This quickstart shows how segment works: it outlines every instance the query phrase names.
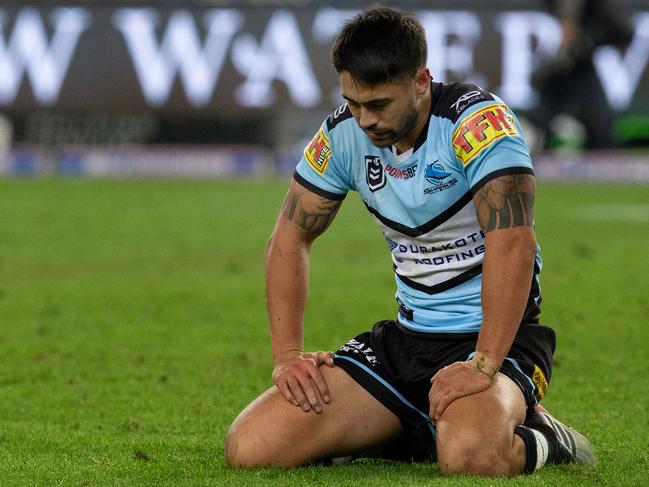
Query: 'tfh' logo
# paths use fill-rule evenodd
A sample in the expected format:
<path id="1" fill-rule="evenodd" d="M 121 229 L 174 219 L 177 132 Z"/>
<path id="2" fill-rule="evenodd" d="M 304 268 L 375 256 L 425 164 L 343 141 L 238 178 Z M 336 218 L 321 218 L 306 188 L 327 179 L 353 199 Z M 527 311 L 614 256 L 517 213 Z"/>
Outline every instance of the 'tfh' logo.
<path id="1" fill-rule="evenodd" d="M 366 179 L 369 189 L 374 192 L 384 187 L 386 183 L 386 178 L 384 170 L 379 157 L 365 155 L 366 175 Z"/>

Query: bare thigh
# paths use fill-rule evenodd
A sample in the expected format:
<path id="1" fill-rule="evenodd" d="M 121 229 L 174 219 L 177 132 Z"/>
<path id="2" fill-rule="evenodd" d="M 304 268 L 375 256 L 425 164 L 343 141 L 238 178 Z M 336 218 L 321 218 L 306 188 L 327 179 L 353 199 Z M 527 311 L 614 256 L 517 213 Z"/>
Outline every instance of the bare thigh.
<path id="1" fill-rule="evenodd" d="M 276 387 L 272 387 L 263 393 L 241 412 L 231 426 L 226 439 L 226 461 L 233 466 L 297 466 L 322 458 L 353 454 L 394 438 L 403 430 L 397 417 L 351 378 L 346 372 L 338 367 L 320 366 L 330 390 L 331 398 L 330 404 L 323 404 L 323 410 L 319 415 L 312 411 L 306 412 L 288 403 Z"/>

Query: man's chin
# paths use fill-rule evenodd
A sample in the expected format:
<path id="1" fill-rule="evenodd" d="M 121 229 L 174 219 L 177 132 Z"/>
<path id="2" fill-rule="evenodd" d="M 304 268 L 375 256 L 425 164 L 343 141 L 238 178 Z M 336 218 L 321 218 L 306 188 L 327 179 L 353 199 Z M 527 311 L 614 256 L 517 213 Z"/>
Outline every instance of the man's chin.
<path id="1" fill-rule="evenodd" d="M 373 136 L 369 134 L 367 134 L 373 145 L 379 148 L 387 148 L 391 147 L 394 141 L 392 137 L 387 134 L 383 136 Z"/>
<path id="2" fill-rule="evenodd" d="M 372 141 L 372 144 L 376 147 L 382 149 L 389 148 L 392 146 L 392 142 L 388 141 L 382 141 L 380 142 Z"/>

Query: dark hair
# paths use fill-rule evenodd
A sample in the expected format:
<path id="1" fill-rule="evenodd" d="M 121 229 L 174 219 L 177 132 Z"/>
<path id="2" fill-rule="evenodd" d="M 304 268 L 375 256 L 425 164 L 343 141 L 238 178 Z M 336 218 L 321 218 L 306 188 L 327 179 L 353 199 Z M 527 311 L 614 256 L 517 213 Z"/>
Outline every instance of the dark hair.
<path id="1" fill-rule="evenodd" d="M 344 25 L 332 47 L 331 60 L 337 72 L 347 71 L 355 81 L 370 86 L 375 86 L 408 75 L 414 76 L 417 70 L 426 66 L 427 58 L 427 47 L 424 29 L 414 17 L 388 8 L 372 8 L 355 16 Z"/>

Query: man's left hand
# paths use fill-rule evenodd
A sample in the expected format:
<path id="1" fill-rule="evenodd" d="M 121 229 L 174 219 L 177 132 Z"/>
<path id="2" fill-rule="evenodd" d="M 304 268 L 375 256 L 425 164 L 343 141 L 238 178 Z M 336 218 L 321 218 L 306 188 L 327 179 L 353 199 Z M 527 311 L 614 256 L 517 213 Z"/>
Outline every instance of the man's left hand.
<path id="1" fill-rule="evenodd" d="M 441 369 L 431 378 L 431 382 L 432 386 L 429 393 L 429 401 L 430 407 L 429 416 L 434 423 L 439 419 L 447 407 L 455 400 L 462 397 L 481 392 L 489 388 L 492 383 L 492 377 L 486 373 L 481 371 L 476 368 L 472 361 L 465 362 L 456 362 Z"/>

